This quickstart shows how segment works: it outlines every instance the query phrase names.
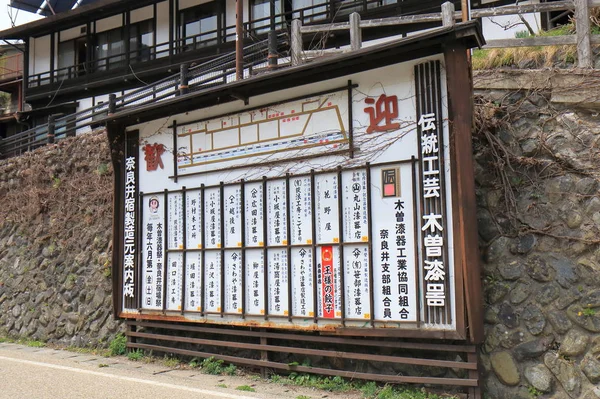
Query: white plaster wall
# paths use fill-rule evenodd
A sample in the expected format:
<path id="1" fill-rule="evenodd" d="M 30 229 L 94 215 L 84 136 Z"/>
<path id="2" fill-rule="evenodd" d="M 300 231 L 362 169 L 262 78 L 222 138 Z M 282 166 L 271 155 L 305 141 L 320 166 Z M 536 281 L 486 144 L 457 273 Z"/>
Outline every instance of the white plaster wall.
<path id="1" fill-rule="evenodd" d="M 69 40 L 83 36 L 85 36 L 85 33 L 81 33 L 82 28 L 85 28 L 86 25 L 82 25 L 80 26 L 61 31 L 60 32 L 60 42 Z"/>
<path id="2" fill-rule="evenodd" d="M 92 97 L 80 99 L 76 100 L 78 101 L 77 112 L 92 107 Z M 92 129 L 88 126 L 80 128 L 78 124 L 78 126 L 76 130 L 76 134 L 82 134 L 90 131 Z"/>
<path id="3" fill-rule="evenodd" d="M 169 34 L 169 5 L 168 1 L 163 1 L 165 2 L 157 3 L 157 8 L 156 39 L 156 44 L 166 43 L 166 44 L 157 48 L 157 52 L 160 51 L 164 51 L 163 53 L 156 55 L 159 57 L 167 57 L 169 53 L 164 50 L 168 50 Z"/>
<path id="4" fill-rule="evenodd" d="M 145 7 L 144 7 L 130 11 L 130 23 L 134 23 L 142 21 L 153 18 L 153 7 L 152 5 Z"/>
<path id="5" fill-rule="evenodd" d="M 54 36 L 54 59 L 53 57 L 54 65 L 54 66 L 55 71 L 58 67 L 58 52 L 59 36 L 60 35 L 56 34 Z"/>
<path id="6" fill-rule="evenodd" d="M 182 10 L 186 8 L 189 8 L 198 5 L 210 2 L 211 0 L 179 0 L 179 9 Z"/>
<path id="7" fill-rule="evenodd" d="M 107 18 L 96 21 L 96 34 L 101 32 L 106 31 L 117 28 L 122 26 L 123 18 L 122 14 L 118 14 Z"/>
<path id="8" fill-rule="evenodd" d="M 226 11 L 225 26 L 230 28 L 226 33 L 231 35 L 235 35 L 236 15 L 236 0 L 226 0 L 225 9 Z M 249 21 L 249 2 L 244 0 L 243 7 L 244 16 L 243 20 L 246 22 Z M 231 36 L 228 40 L 231 41 L 235 40 L 235 36 Z"/>
<path id="9" fill-rule="evenodd" d="M 44 72 L 48 72 L 50 69 L 50 48 L 51 46 L 50 35 L 46 35 L 35 39 L 33 41 L 35 44 L 32 53 L 34 57 L 32 70 L 34 74 Z"/>
<path id="10" fill-rule="evenodd" d="M 29 47 L 30 55 L 28 61 L 28 68 L 30 75 L 32 72 L 33 74 L 35 62 L 34 64 L 35 58 L 35 49 L 36 47 L 35 38 L 31 37 L 29 37 Z"/>

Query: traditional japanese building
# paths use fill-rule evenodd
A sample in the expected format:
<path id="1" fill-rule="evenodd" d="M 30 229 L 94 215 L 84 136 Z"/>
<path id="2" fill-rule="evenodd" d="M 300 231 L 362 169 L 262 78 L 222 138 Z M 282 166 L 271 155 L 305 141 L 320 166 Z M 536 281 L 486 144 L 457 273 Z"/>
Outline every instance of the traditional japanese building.
<path id="1" fill-rule="evenodd" d="M 18 122 L 18 113 L 23 111 L 23 103 L 22 99 L 23 89 L 22 81 L 23 73 L 23 59 L 22 50 L 19 46 L 8 45 L 0 45 L 0 138 L 11 136 L 25 129 Z"/>
<path id="2" fill-rule="evenodd" d="M 34 113 L 26 118 L 23 126 L 33 128 L 46 123 L 48 115 L 60 116 L 90 108 L 107 101 L 109 93 L 124 94 L 133 89 L 146 86 L 160 79 L 178 72 L 181 64 L 198 65 L 234 50 L 236 37 L 236 0 L 217 1 L 195 0 L 131 0 L 45 1 L 29 0 L 10 3 L 14 7 L 48 16 L 43 19 L 0 32 L 0 40 L 19 39 L 24 42 L 24 56 L 22 102 L 29 104 Z M 265 39 L 268 31 L 289 32 L 292 20 L 299 19 L 303 26 L 348 21 L 350 13 L 359 13 L 362 20 L 388 17 L 439 12 L 442 0 L 415 1 L 373 0 L 244 0 L 243 5 L 243 40 L 246 45 Z M 409 35 L 414 31 L 439 26 L 439 22 L 385 26 L 363 32 L 363 41 L 399 35 Z M 348 31 L 332 30 L 328 34 L 306 35 L 304 47 L 310 49 L 331 48 L 349 43 Z M 507 2 L 483 2 L 471 1 L 472 8 Z M 73 128 L 68 123 L 57 130 Z M 456 7 L 460 10 L 460 1 L 455 1 Z M 539 15 L 531 18 L 539 22 Z"/>

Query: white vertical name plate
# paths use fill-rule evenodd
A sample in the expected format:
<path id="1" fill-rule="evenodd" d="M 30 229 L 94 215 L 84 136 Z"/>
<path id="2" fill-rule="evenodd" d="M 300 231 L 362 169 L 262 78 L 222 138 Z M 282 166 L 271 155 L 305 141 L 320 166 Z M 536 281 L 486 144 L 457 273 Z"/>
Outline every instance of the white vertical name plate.
<path id="1" fill-rule="evenodd" d="M 291 242 L 293 245 L 306 244 L 312 244 L 313 240 L 312 233 L 312 208 L 311 185 L 310 177 L 306 176 L 307 177 L 290 178 L 290 209 L 291 231 Z"/>
<path id="2" fill-rule="evenodd" d="M 205 251 L 205 302 L 206 312 L 210 312 L 214 313 L 221 312 L 221 301 L 220 297 L 221 293 L 221 255 L 219 251 Z"/>
<path id="3" fill-rule="evenodd" d="M 264 219 L 263 210 L 263 188 L 262 183 L 249 183 L 245 185 L 245 203 L 246 243 L 246 247 L 262 247 L 264 244 L 264 227 L 263 223 Z"/>
<path id="4" fill-rule="evenodd" d="M 185 303 L 185 310 L 198 312 L 202 311 L 201 304 L 201 297 L 202 275 L 201 271 L 202 259 L 202 252 L 197 251 L 188 253 L 186 257 L 186 280 Z"/>
<path id="5" fill-rule="evenodd" d="M 205 232 L 206 236 L 205 241 L 206 248 L 212 249 L 221 248 L 221 202 L 219 188 L 205 189 Z"/>
<path id="6" fill-rule="evenodd" d="M 288 276 L 287 267 L 288 263 L 287 254 L 287 250 L 283 249 L 270 249 L 268 252 L 268 266 L 269 296 L 270 300 L 269 305 L 269 315 L 287 316 L 289 314 L 288 305 Z"/>
<path id="7" fill-rule="evenodd" d="M 264 251 L 261 249 L 251 249 L 246 251 L 246 313 L 250 315 L 265 315 L 264 286 Z"/>
<path id="8" fill-rule="evenodd" d="M 340 235 L 339 228 L 338 183 L 338 177 L 336 173 L 320 174 L 315 177 L 315 200 L 317 231 L 317 243 L 338 243 Z"/>
<path id="9" fill-rule="evenodd" d="M 315 316 L 314 309 L 313 278 L 313 256 L 311 247 L 300 247 L 291 249 L 292 274 L 293 278 L 292 283 L 293 313 L 294 316 L 301 316 L 309 318 Z"/>
<path id="10" fill-rule="evenodd" d="M 203 231 L 201 209 L 202 211 L 202 194 L 201 190 L 191 190 L 186 193 L 186 249 L 202 249 L 202 239 Z"/>
<path id="11" fill-rule="evenodd" d="M 286 184 L 285 180 L 267 181 L 267 213 L 268 229 L 267 233 L 268 237 L 267 241 L 269 246 L 283 245 L 287 245 L 287 213 L 286 190 Z"/>
<path id="12" fill-rule="evenodd" d="M 413 200 L 412 166 L 409 163 L 371 168 L 371 179 L 381 190 L 371 190 L 371 195 L 373 218 L 373 283 L 375 319 L 384 322 L 417 321 L 417 302 L 416 290 L 417 278 L 415 272 L 416 255 L 414 251 L 415 242 Z"/>

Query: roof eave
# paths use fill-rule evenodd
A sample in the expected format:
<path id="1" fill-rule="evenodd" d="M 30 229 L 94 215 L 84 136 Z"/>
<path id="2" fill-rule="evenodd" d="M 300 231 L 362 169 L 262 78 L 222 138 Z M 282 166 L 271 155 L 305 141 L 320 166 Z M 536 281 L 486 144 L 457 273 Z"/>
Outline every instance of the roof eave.
<path id="1" fill-rule="evenodd" d="M 33 36 L 41 36 L 49 33 L 53 31 L 66 29 L 84 24 L 87 19 L 91 20 L 95 20 L 119 13 L 130 8 L 137 8 L 160 1 L 158 0 L 99 0 L 93 3 L 78 7 L 73 10 L 67 11 L 9 29 L 0 32 L 0 39 L 6 40 L 23 39 Z M 56 28 L 60 25 L 60 29 Z"/>

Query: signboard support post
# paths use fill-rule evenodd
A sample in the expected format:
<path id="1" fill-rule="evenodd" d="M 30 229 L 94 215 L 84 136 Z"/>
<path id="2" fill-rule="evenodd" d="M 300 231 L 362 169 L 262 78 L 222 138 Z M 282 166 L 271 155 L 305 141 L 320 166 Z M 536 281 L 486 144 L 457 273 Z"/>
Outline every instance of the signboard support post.
<path id="1" fill-rule="evenodd" d="M 287 303 L 288 311 L 288 319 L 291 323 L 293 313 L 292 276 L 292 267 L 291 244 L 291 220 L 286 225 L 287 245 L 286 243 L 287 257 L 287 279 L 288 299 Z M 286 208 L 287 215 L 291 215 L 291 209 L 290 186 L 290 173 L 286 173 Z"/>
<path id="2" fill-rule="evenodd" d="M 263 276 L 264 314 L 264 319 L 268 321 L 269 311 L 269 291 L 268 287 L 269 283 L 268 272 L 268 260 L 267 237 L 268 228 L 267 219 L 266 215 L 268 210 L 267 195 L 267 177 L 263 175 L 262 186 L 262 192 L 263 200 L 262 198 L 263 226 L 263 269 L 264 271 Z"/>
<path id="3" fill-rule="evenodd" d="M 375 312 L 374 305 L 375 304 L 374 291 L 372 288 L 374 285 L 374 280 L 373 273 L 369 273 L 369 287 L 372 287 L 369 291 L 369 302 L 370 306 L 369 313 L 370 322 L 371 326 L 375 326 L 375 321 L 374 316 Z M 372 268 L 374 263 L 373 250 L 373 224 L 372 222 L 368 224 L 368 235 L 369 239 L 368 244 L 368 261 Z M 371 167 L 369 161 L 366 164 L 366 179 L 367 193 L 370 193 L 371 183 Z M 372 205 L 371 196 L 367 194 L 367 214 L 372 216 Z"/>
<path id="4" fill-rule="evenodd" d="M 164 232 L 163 243 L 163 247 L 164 255 L 163 259 L 162 282 L 162 310 L 163 314 L 166 314 L 167 304 L 167 286 L 168 278 L 167 274 L 168 270 L 167 264 L 168 266 L 169 240 L 168 241 L 169 233 L 169 227 L 168 200 L 168 190 L 164 188 L 163 198 L 164 220 L 164 224 L 163 228 Z"/>
<path id="5" fill-rule="evenodd" d="M 340 276 L 340 296 L 341 322 L 342 326 L 345 326 L 346 313 L 345 298 L 345 275 L 344 242 L 344 221 L 340 214 L 339 221 L 339 243 L 338 248 L 339 248 L 340 266 L 338 272 Z M 342 213 L 343 207 L 342 196 L 343 198 L 342 170 L 340 166 L 337 173 L 338 185 L 338 208 Z"/>
<path id="6" fill-rule="evenodd" d="M 241 298 L 241 310 L 242 308 L 241 316 L 242 320 L 246 318 L 247 307 L 246 300 L 247 302 L 246 290 L 247 292 L 248 282 L 246 276 L 246 232 L 245 193 L 245 180 L 241 178 L 240 185 L 240 200 L 241 204 L 240 209 L 241 224 L 240 222 L 241 248 L 241 279 L 242 283 Z"/>
<path id="7" fill-rule="evenodd" d="M 206 307 L 206 266 L 205 268 L 206 260 L 206 231 L 201 234 L 202 263 L 201 266 L 201 277 L 200 291 L 201 315 L 204 316 Z M 205 211 L 206 213 L 205 204 L 205 184 L 201 184 L 200 218 L 200 225 L 204 230 L 205 222 Z"/>
<path id="8" fill-rule="evenodd" d="M 139 192 L 138 201 L 139 201 L 138 212 L 138 220 L 140 221 L 140 225 L 143 225 L 143 215 L 144 217 L 143 208 L 143 200 L 144 196 L 143 192 Z M 138 268 L 137 273 L 137 281 L 139 282 L 143 281 L 143 261 L 142 256 L 137 256 L 137 264 Z M 142 311 L 143 303 L 143 293 L 138 290 L 137 307 L 138 312 Z M 142 247 L 143 243 L 143 228 L 138 227 L 138 246 Z"/>
<path id="9" fill-rule="evenodd" d="M 220 317 L 224 318 L 225 302 L 225 291 L 226 293 L 225 284 L 225 235 L 225 227 L 224 222 L 225 218 L 224 195 L 224 182 L 219 182 L 220 210 L 219 209 L 220 214 L 220 273 Z"/>
<path id="10" fill-rule="evenodd" d="M 317 324 L 318 322 L 318 310 L 317 308 L 318 300 L 317 273 L 316 274 L 317 266 L 317 258 L 316 254 L 317 252 L 316 239 L 317 235 L 316 228 L 316 222 L 315 179 L 315 172 L 312 168 L 310 172 L 311 190 L 311 215 L 312 237 L 312 250 L 313 254 L 312 263 L 313 272 L 312 276 L 313 298 L 313 303 L 314 323 Z"/>
<path id="11" fill-rule="evenodd" d="M 182 186 L 182 227 L 183 225 L 182 234 L 182 269 L 181 310 L 181 314 L 183 315 L 185 311 L 186 301 L 186 290 L 187 268 L 187 208 L 187 199 L 186 186 Z"/>
<path id="12" fill-rule="evenodd" d="M 450 135 L 451 167 L 455 172 L 452 187 L 454 226 L 455 231 L 461 232 L 455 236 L 455 245 L 457 256 L 455 254 L 456 291 L 456 309 L 464 308 L 466 302 L 466 318 L 469 324 L 468 338 L 472 344 L 480 344 L 483 340 L 483 312 L 479 261 L 476 211 L 475 184 L 472 155 L 472 139 L 471 135 L 472 117 L 472 106 L 470 69 L 465 55 L 467 50 L 465 44 L 453 43 L 446 46 L 444 50 L 445 63 L 447 74 L 452 78 L 447 79 L 449 117 L 452 122 Z M 465 320 L 462 312 L 457 312 L 457 325 L 464 330 Z"/>
<path id="13" fill-rule="evenodd" d="M 411 156 L 411 164 L 412 186 L 413 210 L 416 215 L 417 213 L 417 179 L 416 168 L 418 160 L 415 156 Z M 421 309 L 421 306 L 424 306 L 422 299 L 422 295 L 420 287 L 420 284 L 416 284 L 417 301 L 416 303 L 417 309 Z M 421 327 L 421 311 L 416 313 L 417 318 L 416 320 L 417 328 Z M 418 260 L 415 264 L 415 276 L 419 275 L 420 262 Z M 418 224 L 414 223 L 414 236 L 419 237 Z M 418 242 L 415 238 L 414 243 L 414 250 L 415 254 L 419 254 L 418 246 Z"/>

